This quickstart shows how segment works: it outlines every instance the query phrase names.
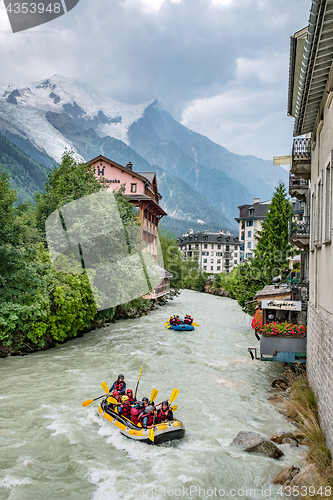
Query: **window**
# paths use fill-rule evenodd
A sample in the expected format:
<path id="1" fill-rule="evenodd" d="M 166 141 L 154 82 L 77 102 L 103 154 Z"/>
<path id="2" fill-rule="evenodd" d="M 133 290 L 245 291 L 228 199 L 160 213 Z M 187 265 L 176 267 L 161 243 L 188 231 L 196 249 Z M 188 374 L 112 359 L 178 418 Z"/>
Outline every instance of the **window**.
<path id="1" fill-rule="evenodd" d="M 237 260 L 234 260 L 234 265 L 238 264 L 237 263 Z"/>
<path id="2" fill-rule="evenodd" d="M 220 249 L 221 249 L 221 244 L 217 245 L 217 248 Z"/>
<path id="3" fill-rule="evenodd" d="M 235 252 L 234 254 L 234 258 L 237 258 L 238 254 L 238 253 Z"/>
<path id="4" fill-rule="evenodd" d="M 207 244 L 204 244 L 204 249 L 207 249 Z"/>
<path id="5" fill-rule="evenodd" d="M 213 266 L 212 265 L 210 269 L 211 269 L 212 272 L 213 270 Z"/>
<path id="6" fill-rule="evenodd" d="M 238 246 L 234 246 L 234 250 L 237 251 L 238 250 Z"/>
<path id="7" fill-rule="evenodd" d="M 214 259 L 212 257 L 211 260 L 211 264 L 214 263 Z"/>
<path id="8" fill-rule="evenodd" d="M 248 242 L 247 244 L 247 248 L 251 248 L 251 242 Z"/>
<path id="9" fill-rule="evenodd" d="M 209 252 L 202 252 L 202 256 L 208 256 L 209 254 Z"/>
<path id="10" fill-rule="evenodd" d="M 216 256 L 222 256 L 222 252 L 216 252 Z"/>
<path id="11" fill-rule="evenodd" d="M 221 263 L 221 259 L 217 259 L 217 263 L 220 264 Z"/>
<path id="12" fill-rule="evenodd" d="M 131 186 L 131 191 L 132 193 L 136 193 L 137 191 L 137 185 L 136 183 L 132 183 Z"/>
<path id="13" fill-rule="evenodd" d="M 246 226 L 248 227 L 253 226 L 253 220 L 250 220 L 246 222 Z"/>
<path id="14" fill-rule="evenodd" d="M 211 252 L 210 255 L 213 256 L 214 256 L 214 252 Z"/>
<path id="15" fill-rule="evenodd" d="M 189 251 L 188 253 L 188 257 L 192 257 L 192 251 Z"/>
<path id="16" fill-rule="evenodd" d="M 221 267 L 219 266 L 217 266 L 217 271 L 220 271 Z"/>
<path id="17" fill-rule="evenodd" d="M 191 244 L 189 244 L 188 247 L 189 250 L 191 250 Z"/>
<path id="18" fill-rule="evenodd" d="M 318 185 L 317 206 L 317 217 L 316 232 L 317 234 L 315 239 L 316 239 L 318 243 L 316 244 L 320 245 L 322 242 L 322 194 L 323 190 L 322 179 L 320 179 Z"/>
<path id="19" fill-rule="evenodd" d="M 211 249 L 214 249 L 214 244 L 211 244 Z"/>
<path id="20" fill-rule="evenodd" d="M 252 236 L 252 231 L 248 231 L 248 238 L 251 238 Z"/>
<path id="21" fill-rule="evenodd" d="M 331 241 L 331 228 L 332 222 L 331 224 L 332 216 L 331 212 L 332 202 L 332 191 L 331 166 L 329 163 L 326 169 L 325 182 L 325 198 L 324 215 L 325 219 L 324 236 L 324 241 L 327 242 Z"/>
<path id="22" fill-rule="evenodd" d="M 206 270 L 207 270 L 207 266 L 203 266 L 203 269 Z"/>
<path id="23" fill-rule="evenodd" d="M 207 263 L 207 259 L 203 259 L 203 263 Z"/>
<path id="24" fill-rule="evenodd" d="M 195 248 L 198 248 L 199 246 L 199 244 L 197 242 L 195 245 Z"/>
<path id="25" fill-rule="evenodd" d="M 230 245 L 226 245 L 225 251 L 228 252 L 230 251 Z"/>

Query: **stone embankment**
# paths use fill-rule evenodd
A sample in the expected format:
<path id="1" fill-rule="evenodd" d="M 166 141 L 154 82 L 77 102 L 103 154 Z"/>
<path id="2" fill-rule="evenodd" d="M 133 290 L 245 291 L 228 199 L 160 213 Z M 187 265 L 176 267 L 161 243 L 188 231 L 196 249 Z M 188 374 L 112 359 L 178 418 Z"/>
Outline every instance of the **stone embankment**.
<path id="1" fill-rule="evenodd" d="M 230 295 L 228 291 L 221 287 L 219 288 L 217 288 L 212 285 L 205 285 L 205 293 L 223 297 L 230 297 Z"/>

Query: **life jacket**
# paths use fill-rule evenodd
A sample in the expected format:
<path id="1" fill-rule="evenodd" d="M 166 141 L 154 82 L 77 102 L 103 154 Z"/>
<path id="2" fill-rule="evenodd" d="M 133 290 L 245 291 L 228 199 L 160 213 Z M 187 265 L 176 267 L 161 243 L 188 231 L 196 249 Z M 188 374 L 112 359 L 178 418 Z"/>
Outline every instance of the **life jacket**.
<path id="1" fill-rule="evenodd" d="M 119 382 L 118 380 L 114 383 L 114 386 L 113 390 L 115 390 L 119 392 L 119 393 L 123 392 L 124 382 Z"/>
<path id="2" fill-rule="evenodd" d="M 134 424 L 138 424 L 139 420 L 139 417 L 142 412 L 142 410 L 143 409 L 134 407 L 134 408 L 131 409 L 131 419 Z"/>
<path id="3" fill-rule="evenodd" d="M 130 404 L 132 404 L 136 402 L 136 401 L 133 396 L 129 396 L 127 393 L 129 400 Z"/>
<path id="4" fill-rule="evenodd" d="M 142 425 L 143 427 L 143 419 L 146 417 L 148 417 L 147 423 L 147 427 L 153 424 L 154 420 L 154 416 L 152 414 L 148 414 L 144 411 L 142 411 L 138 417 L 139 421 Z"/>
<path id="5" fill-rule="evenodd" d="M 162 409 L 160 409 L 158 410 L 157 417 L 157 423 L 160 423 L 167 420 L 173 420 L 173 414 L 171 409 L 170 411 L 169 407 L 165 413 Z"/>
<path id="6" fill-rule="evenodd" d="M 190 324 L 190 322 L 189 318 L 185 318 L 184 320 L 184 324 Z"/>
<path id="7" fill-rule="evenodd" d="M 130 401 L 125 401 L 127 402 L 122 403 L 122 415 L 127 418 L 131 419 L 131 406 L 129 402 Z"/>

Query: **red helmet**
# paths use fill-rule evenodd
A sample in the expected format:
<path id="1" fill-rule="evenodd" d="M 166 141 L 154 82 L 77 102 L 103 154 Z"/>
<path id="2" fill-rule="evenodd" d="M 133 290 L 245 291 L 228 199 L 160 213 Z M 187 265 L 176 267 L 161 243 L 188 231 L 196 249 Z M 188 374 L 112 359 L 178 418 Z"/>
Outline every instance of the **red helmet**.
<path id="1" fill-rule="evenodd" d="M 128 394 L 133 394 L 133 391 L 130 389 L 129 389 L 125 392 Z"/>
<path id="2" fill-rule="evenodd" d="M 118 394 L 119 396 L 119 392 L 118 391 L 114 391 L 113 393 L 113 397 L 117 396 Z"/>

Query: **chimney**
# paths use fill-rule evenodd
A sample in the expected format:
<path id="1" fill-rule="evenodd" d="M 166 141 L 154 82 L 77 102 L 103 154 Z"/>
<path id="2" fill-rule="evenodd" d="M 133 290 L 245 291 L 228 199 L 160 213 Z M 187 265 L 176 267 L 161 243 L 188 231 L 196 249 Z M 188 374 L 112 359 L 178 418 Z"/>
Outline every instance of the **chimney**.
<path id="1" fill-rule="evenodd" d="M 254 204 L 255 204 L 260 202 L 260 198 L 254 198 Z"/>
<path id="2" fill-rule="evenodd" d="M 219 231 L 220 234 L 224 234 L 224 232 L 221 228 Z"/>
<path id="3" fill-rule="evenodd" d="M 190 229 L 189 234 L 193 234 L 193 229 Z"/>
<path id="4" fill-rule="evenodd" d="M 126 168 L 130 169 L 128 170 L 133 170 L 133 166 L 132 162 L 129 162 L 126 166 Z"/>

